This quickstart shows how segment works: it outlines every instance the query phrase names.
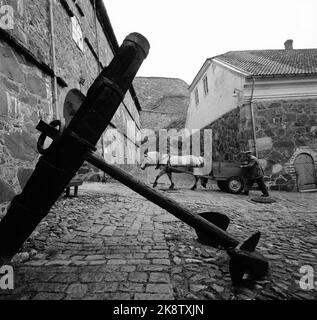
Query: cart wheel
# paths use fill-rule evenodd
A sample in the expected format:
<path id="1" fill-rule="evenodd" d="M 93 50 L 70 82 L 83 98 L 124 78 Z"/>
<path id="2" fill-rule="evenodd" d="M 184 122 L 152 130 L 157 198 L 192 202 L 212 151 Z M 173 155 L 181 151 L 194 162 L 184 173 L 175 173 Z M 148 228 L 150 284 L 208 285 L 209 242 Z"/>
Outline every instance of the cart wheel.
<path id="1" fill-rule="evenodd" d="M 240 194 L 244 188 L 244 184 L 241 178 L 239 177 L 231 177 L 230 179 L 225 182 L 226 186 L 226 190 L 230 193 L 235 194 Z"/>
<path id="2" fill-rule="evenodd" d="M 227 181 L 219 180 L 218 179 L 217 184 L 220 190 L 224 192 L 228 192 L 227 185 Z"/>

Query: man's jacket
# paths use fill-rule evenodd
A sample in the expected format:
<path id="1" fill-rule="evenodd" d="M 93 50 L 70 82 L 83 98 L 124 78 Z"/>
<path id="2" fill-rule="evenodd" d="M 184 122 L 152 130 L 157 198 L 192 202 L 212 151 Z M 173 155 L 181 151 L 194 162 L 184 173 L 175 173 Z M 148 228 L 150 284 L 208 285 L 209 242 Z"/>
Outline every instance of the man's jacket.
<path id="1" fill-rule="evenodd" d="M 245 178 L 250 179 L 258 179 L 263 177 L 264 176 L 264 172 L 260 164 L 258 159 L 254 156 L 251 156 L 251 158 L 248 163 L 248 164 L 242 167 L 243 169 L 244 174 L 243 174 Z"/>

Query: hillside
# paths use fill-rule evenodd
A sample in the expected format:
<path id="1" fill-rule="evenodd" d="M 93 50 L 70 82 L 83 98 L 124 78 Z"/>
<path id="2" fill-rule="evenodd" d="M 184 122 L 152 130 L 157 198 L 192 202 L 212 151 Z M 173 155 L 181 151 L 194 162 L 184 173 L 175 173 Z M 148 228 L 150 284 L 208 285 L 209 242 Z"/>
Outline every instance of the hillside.
<path id="1" fill-rule="evenodd" d="M 183 80 L 171 78 L 145 77 L 139 77 L 135 79 L 133 84 L 142 108 L 141 117 L 141 128 L 149 128 L 153 130 L 176 128 L 173 124 L 177 124 L 177 129 L 180 129 L 179 124 L 185 124 L 189 102 L 188 84 Z"/>

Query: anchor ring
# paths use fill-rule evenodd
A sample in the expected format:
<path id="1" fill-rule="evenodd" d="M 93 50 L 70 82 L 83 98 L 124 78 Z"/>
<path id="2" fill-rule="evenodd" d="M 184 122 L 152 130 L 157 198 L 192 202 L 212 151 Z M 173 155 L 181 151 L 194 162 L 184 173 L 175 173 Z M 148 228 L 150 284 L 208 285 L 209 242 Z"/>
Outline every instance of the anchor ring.
<path id="1" fill-rule="evenodd" d="M 43 155 L 47 154 L 52 148 L 55 144 L 56 145 L 61 138 L 65 128 L 65 124 L 64 121 L 58 120 L 54 120 L 48 125 L 51 127 L 56 129 L 57 127 L 58 129 L 58 131 L 56 131 L 56 135 L 53 139 L 50 137 L 53 141 L 49 147 L 48 148 L 44 148 L 45 139 L 49 137 L 47 133 L 46 132 L 42 132 L 38 140 L 37 145 L 37 149 L 40 154 Z"/>

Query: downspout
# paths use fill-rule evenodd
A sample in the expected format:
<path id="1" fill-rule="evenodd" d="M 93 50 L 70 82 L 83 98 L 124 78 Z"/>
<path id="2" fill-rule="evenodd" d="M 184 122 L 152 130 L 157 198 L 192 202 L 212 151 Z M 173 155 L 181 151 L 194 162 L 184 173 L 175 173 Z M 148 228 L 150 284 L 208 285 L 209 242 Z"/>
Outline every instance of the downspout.
<path id="1" fill-rule="evenodd" d="M 100 47 L 99 43 L 98 26 L 98 22 L 97 11 L 96 0 L 93 1 L 94 7 L 95 22 L 96 38 L 97 45 L 98 67 L 98 73 L 99 75 L 101 71 L 100 58 Z M 105 134 L 104 132 L 101 136 L 102 152 L 102 156 L 104 160 L 105 158 L 105 137 L 104 139 Z M 105 183 L 107 179 L 106 175 L 103 171 L 103 182 Z"/>
<path id="2" fill-rule="evenodd" d="M 55 48 L 56 50 L 55 37 L 54 19 L 53 8 L 53 1 L 55 0 L 49 0 L 50 16 L 50 25 L 51 33 L 52 53 L 52 59 L 53 79 L 53 107 L 54 105 L 56 119 L 59 119 L 58 97 L 57 86 L 56 66 L 56 55 Z"/>
<path id="3" fill-rule="evenodd" d="M 256 133 L 256 129 L 255 118 L 253 104 L 254 93 L 255 83 L 255 79 L 253 76 L 252 81 L 252 89 L 250 101 L 251 120 L 252 122 L 253 134 L 254 146 L 255 156 L 258 157 L 257 142 Z"/>

